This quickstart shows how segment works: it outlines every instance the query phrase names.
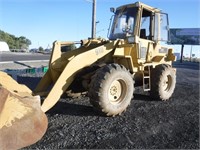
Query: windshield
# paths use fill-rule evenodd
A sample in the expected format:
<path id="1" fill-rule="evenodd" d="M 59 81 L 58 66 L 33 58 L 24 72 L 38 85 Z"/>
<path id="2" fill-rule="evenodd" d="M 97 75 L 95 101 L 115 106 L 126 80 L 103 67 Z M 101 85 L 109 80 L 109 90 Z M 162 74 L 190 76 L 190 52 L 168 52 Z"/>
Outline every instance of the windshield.
<path id="1" fill-rule="evenodd" d="M 109 39 L 111 40 L 120 39 L 124 39 L 128 36 L 129 36 L 133 35 L 134 29 L 135 19 L 136 21 L 137 8 L 132 7 L 128 8 L 126 7 L 122 7 L 124 8 L 119 9 L 116 11 L 112 26 L 111 30 L 110 31 Z"/>

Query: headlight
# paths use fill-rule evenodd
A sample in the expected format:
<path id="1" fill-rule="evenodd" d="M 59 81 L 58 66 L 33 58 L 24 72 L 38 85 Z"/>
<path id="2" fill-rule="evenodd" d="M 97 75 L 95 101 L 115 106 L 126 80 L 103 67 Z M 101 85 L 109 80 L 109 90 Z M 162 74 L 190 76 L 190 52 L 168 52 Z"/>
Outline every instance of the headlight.
<path id="1" fill-rule="evenodd" d="M 134 40 L 135 40 L 133 36 L 129 37 L 128 38 L 128 43 L 130 43 L 131 44 L 135 42 Z"/>

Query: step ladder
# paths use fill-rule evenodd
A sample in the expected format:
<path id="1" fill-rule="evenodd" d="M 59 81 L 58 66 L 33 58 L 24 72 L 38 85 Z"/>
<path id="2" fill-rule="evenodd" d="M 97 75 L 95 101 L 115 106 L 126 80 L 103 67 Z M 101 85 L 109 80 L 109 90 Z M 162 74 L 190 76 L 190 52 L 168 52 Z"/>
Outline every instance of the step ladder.
<path id="1" fill-rule="evenodd" d="M 147 70 L 144 70 L 143 73 L 143 90 L 146 91 L 150 91 L 151 89 L 151 84 L 150 71 L 150 66 L 146 66 Z"/>

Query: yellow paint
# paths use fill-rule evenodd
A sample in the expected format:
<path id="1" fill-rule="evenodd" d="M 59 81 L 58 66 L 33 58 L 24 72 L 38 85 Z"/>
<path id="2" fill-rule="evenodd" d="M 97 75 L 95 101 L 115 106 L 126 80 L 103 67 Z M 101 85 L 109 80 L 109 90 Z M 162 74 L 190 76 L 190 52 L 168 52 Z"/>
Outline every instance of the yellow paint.
<path id="1" fill-rule="evenodd" d="M 32 108 L 31 108 L 24 104 L 17 98 L 13 96 L 12 96 L 9 94 L 6 101 L 5 102 L 2 112 L 0 114 L 0 129 L 5 126 L 8 127 L 12 126 L 12 125 L 16 120 L 17 119 L 22 119 L 26 115 L 32 112 L 33 111 Z"/>
<path id="2" fill-rule="evenodd" d="M 19 84 L 7 74 L 8 73 L 2 72 L 0 70 L 0 86 L 2 86 L 11 92 L 21 96 L 30 96 L 32 95 L 32 91 L 27 87 L 24 85 Z"/>

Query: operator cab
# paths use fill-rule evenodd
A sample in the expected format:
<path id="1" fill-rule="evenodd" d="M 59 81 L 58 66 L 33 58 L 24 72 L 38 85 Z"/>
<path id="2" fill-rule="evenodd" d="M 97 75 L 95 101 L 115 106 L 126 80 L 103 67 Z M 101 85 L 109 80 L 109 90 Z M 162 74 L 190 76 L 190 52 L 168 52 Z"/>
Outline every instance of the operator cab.
<path id="1" fill-rule="evenodd" d="M 129 43 L 138 43 L 137 40 L 139 38 L 153 41 L 157 43 L 157 42 L 162 41 L 168 41 L 169 34 L 168 19 L 168 15 L 164 13 L 163 13 L 158 9 L 149 6 L 139 2 L 135 2 L 137 3 L 122 6 L 116 9 L 116 12 L 112 7 L 112 12 L 114 12 L 114 17 L 112 25 L 109 32 L 109 38 L 110 40 L 123 39 L 127 39 Z"/>
<path id="2" fill-rule="evenodd" d="M 128 36 L 134 35 L 134 29 L 136 21 L 137 14 L 138 10 L 139 9 L 135 7 L 131 7 L 125 6 L 116 10 L 115 15 L 112 26 L 110 33 L 109 39 L 111 40 L 120 39 L 124 39 Z"/>

